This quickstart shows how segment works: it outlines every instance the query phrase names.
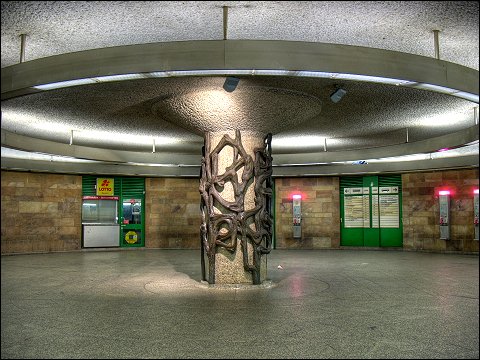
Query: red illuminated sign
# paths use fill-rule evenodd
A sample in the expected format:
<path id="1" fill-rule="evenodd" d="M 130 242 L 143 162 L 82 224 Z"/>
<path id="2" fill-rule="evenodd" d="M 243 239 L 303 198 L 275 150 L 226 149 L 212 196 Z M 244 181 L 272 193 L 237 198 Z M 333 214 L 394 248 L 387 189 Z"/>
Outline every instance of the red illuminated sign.
<path id="1" fill-rule="evenodd" d="M 440 186 L 442 187 L 435 188 L 435 197 L 442 196 L 444 196 L 455 197 L 457 189 L 453 187 L 449 186 Z"/>
<path id="2" fill-rule="evenodd" d="M 85 200 L 119 200 L 119 196 L 83 196 L 82 199 Z"/>

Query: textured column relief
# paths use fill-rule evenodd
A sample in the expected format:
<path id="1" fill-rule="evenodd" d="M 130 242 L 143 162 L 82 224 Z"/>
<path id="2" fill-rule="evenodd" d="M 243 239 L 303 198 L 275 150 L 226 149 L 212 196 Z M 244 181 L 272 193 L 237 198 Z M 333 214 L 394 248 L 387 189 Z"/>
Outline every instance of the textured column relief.
<path id="1" fill-rule="evenodd" d="M 226 133 L 212 150 L 212 133 L 206 133 L 203 151 L 200 185 L 202 221 L 200 232 L 202 247 L 202 279 L 212 284 L 216 284 L 216 276 L 219 272 L 217 268 L 217 255 L 225 252 L 227 261 L 231 261 L 240 255 L 243 262 L 243 272 L 251 273 L 251 280 L 253 284 L 261 284 L 262 255 L 269 253 L 271 249 L 273 220 L 271 212 L 272 192 L 272 178 L 271 133 L 263 139 L 263 146 L 253 148 L 253 157 L 247 153 L 242 143 L 240 131 L 236 130 L 234 139 Z M 243 282 L 244 274 L 230 274 L 233 283 L 237 282 Z M 205 266 L 205 254 L 208 261 L 208 281 Z M 229 265 L 221 263 L 228 270 Z"/>

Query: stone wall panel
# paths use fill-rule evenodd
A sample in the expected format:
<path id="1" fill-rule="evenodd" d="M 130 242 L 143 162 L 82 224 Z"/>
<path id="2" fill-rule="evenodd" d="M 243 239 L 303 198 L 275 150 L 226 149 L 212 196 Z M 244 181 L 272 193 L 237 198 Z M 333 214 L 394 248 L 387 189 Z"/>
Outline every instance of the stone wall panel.
<path id="1" fill-rule="evenodd" d="M 146 180 L 146 200 L 145 247 L 150 248 L 177 248 L 200 249 L 199 237 L 201 219 L 200 206 L 200 196 L 198 191 L 199 179 L 181 178 L 150 178 Z"/>
<path id="2" fill-rule="evenodd" d="M 1 254 L 79 250 L 81 246 L 81 207 L 82 185 L 81 176 L 71 175 L 34 173 L 10 171 L 1 171 L 1 227 L 2 231 L 1 246 Z"/>

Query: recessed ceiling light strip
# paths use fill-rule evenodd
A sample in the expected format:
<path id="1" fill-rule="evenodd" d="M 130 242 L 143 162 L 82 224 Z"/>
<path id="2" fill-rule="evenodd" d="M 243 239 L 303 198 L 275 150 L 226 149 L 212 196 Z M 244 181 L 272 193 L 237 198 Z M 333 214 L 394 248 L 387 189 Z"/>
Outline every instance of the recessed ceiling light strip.
<path id="1" fill-rule="evenodd" d="M 32 86 L 32 88 L 39 90 L 49 90 L 61 88 L 102 82 L 121 81 L 150 78 L 194 76 L 215 76 L 242 75 L 279 76 L 308 77 L 360 81 L 401 86 L 436 92 L 454 96 L 478 103 L 479 101 L 479 95 L 442 86 L 400 79 L 389 78 L 357 74 L 337 73 L 317 71 L 287 70 L 253 69 L 241 69 L 237 70 L 221 69 L 216 70 L 183 70 L 163 71 L 144 73 L 139 73 L 112 75 L 80 79 L 52 83 Z"/>

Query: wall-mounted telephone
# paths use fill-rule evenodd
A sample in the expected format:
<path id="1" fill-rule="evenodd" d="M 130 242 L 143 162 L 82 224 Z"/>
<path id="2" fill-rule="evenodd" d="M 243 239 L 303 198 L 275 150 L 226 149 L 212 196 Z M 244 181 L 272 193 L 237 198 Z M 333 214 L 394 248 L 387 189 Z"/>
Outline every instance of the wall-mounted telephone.
<path id="1" fill-rule="evenodd" d="M 450 237 L 449 213 L 450 203 L 450 191 L 439 191 L 439 206 L 440 212 L 439 216 L 440 216 L 439 220 L 440 230 L 440 239 L 448 240 Z"/>
<path id="2" fill-rule="evenodd" d="M 480 213 L 479 215 L 480 210 L 479 209 L 479 191 L 480 190 L 476 189 L 474 191 L 474 240 L 479 240 L 479 219 Z"/>
<path id="3" fill-rule="evenodd" d="M 301 214 L 301 195 L 293 195 L 293 237 L 296 238 L 301 238 L 301 221 L 302 223 Z"/>

